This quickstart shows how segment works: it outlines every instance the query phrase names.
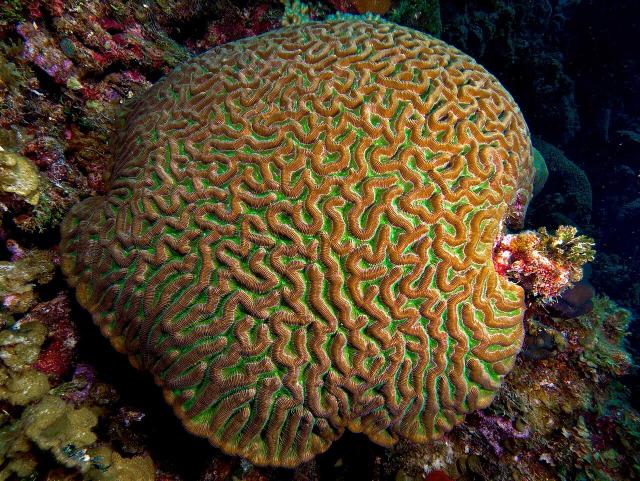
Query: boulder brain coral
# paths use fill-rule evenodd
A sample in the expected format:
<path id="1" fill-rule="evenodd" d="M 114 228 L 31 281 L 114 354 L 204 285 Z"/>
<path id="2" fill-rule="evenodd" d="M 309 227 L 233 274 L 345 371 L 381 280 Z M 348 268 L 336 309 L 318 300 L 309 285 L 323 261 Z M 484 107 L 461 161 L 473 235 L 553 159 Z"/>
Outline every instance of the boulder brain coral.
<path id="1" fill-rule="evenodd" d="M 76 205 L 62 224 L 63 268 L 80 301 L 118 350 L 128 354 L 133 365 L 151 372 L 188 430 L 209 439 L 213 445 L 259 464 L 293 466 L 325 450 L 345 429 L 365 433 L 378 444 L 391 445 L 401 438 L 422 442 L 441 435 L 463 419 L 465 412 L 488 406 L 522 344 L 523 290 L 495 273 L 491 250 L 505 223 L 520 220 L 531 194 L 533 171 L 529 133 L 517 105 L 496 79 L 470 58 L 442 42 L 419 32 L 381 21 L 350 19 L 293 26 L 217 48 L 189 61 L 159 82 L 129 110 L 117 147 L 108 194 Z"/>

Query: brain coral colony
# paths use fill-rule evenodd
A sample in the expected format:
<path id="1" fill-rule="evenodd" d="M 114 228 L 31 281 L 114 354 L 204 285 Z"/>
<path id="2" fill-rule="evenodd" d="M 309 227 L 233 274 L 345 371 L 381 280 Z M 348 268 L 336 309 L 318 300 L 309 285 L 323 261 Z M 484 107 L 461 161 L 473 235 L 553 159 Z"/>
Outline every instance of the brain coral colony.
<path id="1" fill-rule="evenodd" d="M 548 175 L 517 104 L 499 82 L 473 59 L 434 37 L 373 16 L 339 15 L 322 20 L 329 12 L 389 14 L 394 18 L 419 4 L 338 0 L 321 4 L 266 2 L 245 8 L 225 1 L 197 12 L 176 2 L 14 2 L 1 15 L 0 94 L 8 108 L 0 119 L 0 204 L 6 214 L 0 232 L 7 260 L 0 261 L 0 408 L 0 481 L 186 481 L 367 479 L 376 481 L 632 479 L 632 465 L 618 462 L 640 452 L 636 413 L 627 406 L 623 387 L 614 381 L 632 366 L 623 342 L 631 316 L 581 280 L 583 264 L 593 259 L 593 241 L 572 227 L 521 232 L 527 206 Z M 161 392 L 103 345 L 87 324 L 87 311 L 113 347 L 154 380 Z M 171 24 L 192 25 L 200 14 L 209 19 L 202 37 L 185 39 Z M 163 409 L 162 394 L 187 431 L 207 439 L 212 446 L 188 434 Z M 81 308 L 71 302 L 65 280 L 73 287 Z M 213 48 L 174 67 L 191 53 Z M 50 235 L 61 224 L 60 244 Z"/>
<path id="2" fill-rule="evenodd" d="M 522 344 L 523 291 L 495 272 L 491 253 L 504 221 L 519 221 L 532 189 L 532 155 L 526 124 L 512 99 L 496 80 L 470 58 L 434 38 L 389 23 L 347 19 L 288 28 L 219 47 L 187 63 L 155 85 L 132 108 L 119 140 L 108 195 L 83 201 L 73 209 L 62 225 L 62 266 L 79 299 L 117 349 L 127 353 L 134 365 L 151 372 L 189 431 L 209 438 L 213 445 L 261 465 L 294 466 L 327 449 L 346 427 L 388 447 L 401 438 L 421 443 L 448 432 L 468 411 L 488 406 Z"/>

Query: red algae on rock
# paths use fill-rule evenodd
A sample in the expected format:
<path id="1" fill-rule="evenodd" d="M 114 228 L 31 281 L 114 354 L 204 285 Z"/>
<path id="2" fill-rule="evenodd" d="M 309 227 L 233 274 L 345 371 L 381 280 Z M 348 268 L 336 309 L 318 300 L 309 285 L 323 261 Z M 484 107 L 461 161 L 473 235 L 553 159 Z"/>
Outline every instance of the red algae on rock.
<path id="1" fill-rule="evenodd" d="M 560 226 L 552 236 L 543 228 L 536 232 L 530 231 L 504 235 L 497 242 L 494 248 L 494 264 L 498 272 L 509 277 L 512 281 L 520 285 L 533 296 L 545 302 L 549 302 L 575 283 L 582 279 L 582 265 L 595 259 L 594 241 L 586 236 L 577 236 L 577 228 L 568 226 Z"/>
<path id="2" fill-rule="evenodd" d="M 444 471 L 438 470 L 436 471 L 432 471 L 429 473 L 424 477 L 424 481 L 453 481 L 453 479 L 447 475 Z"/>
<path id="3" fill-rule="evenodd" d="M 70 320 L 70 304 L 66 295 L 60 295 L 54 299 L 44 304 L 40 304 L 30 311 L 28 316 L 39 320 L 47 329 L 47 338 L 38 358 L 32 366 L 37 370 L 58 379 L 62 378 L 71 369 L 74 351 L 78 337 L 74 323 Z"/>

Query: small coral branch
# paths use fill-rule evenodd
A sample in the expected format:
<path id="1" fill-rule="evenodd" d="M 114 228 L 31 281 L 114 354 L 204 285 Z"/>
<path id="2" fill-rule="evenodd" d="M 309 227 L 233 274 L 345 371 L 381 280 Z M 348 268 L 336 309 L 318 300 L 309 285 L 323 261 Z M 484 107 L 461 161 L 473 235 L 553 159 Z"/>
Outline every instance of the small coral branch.
<path id="1" fill-rule="evenodd" d="M 283 26 L 299 25 L 310 21 L 311 19 L 309 6 L 305 3 L 298 0 L 283 0 L 282 3 L 284 4 L 285 10 L 281 21 Z"/>
<path id="2" fill-rule="evenodd" d="M 570 226 L 560 226 L 553 234 L 549 234 L 545 228 L 541 228 L 537 231 L 526 231 L 516 234 L 507 234 L 500 238 L 494 248 L 494 264 L 498 273 L 505 276 L 522 287 L 535 298 L 545 302 L 553 299 L 566 289 L 582 279 L 582 265 L 595 259 L 594 240 L 584 235 L 577 235 L 577 228 Z"/>

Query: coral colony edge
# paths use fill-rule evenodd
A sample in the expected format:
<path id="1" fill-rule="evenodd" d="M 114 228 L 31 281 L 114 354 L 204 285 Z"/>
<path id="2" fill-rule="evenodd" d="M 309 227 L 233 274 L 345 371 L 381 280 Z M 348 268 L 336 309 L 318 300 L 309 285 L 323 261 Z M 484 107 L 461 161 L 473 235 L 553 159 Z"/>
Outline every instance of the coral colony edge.
<path id="1" fill-rule="evenodd" d="M 526 123 L 509 93 L 474 60 L 436 38 L 380 19 L 348 18 L 293 26 L 218 47 L 184 63 L 130 105 L 118 138 L 106 194 L 77 203 L 62 223 L 61 266 L 78 299 L 118 351 L 126 353 L 134 366 L 150 372 L 186 428 L 228 453 L 261 465 L 293 467 L 324 451 L 346 430 L 365 433 L 373 442 L 390 447 L 400 440 L 422 443 L 442 436 L 472 411 L 489 406 L 523 343 L 524 290 L 507 278 L 507 273 L 549 299 L 581 277 L 581 265 L 592 258 L 589 241 L 572 232 L 507 234 L 506 226 L 521 227 L 534 185 L 534 155 Z"/>

